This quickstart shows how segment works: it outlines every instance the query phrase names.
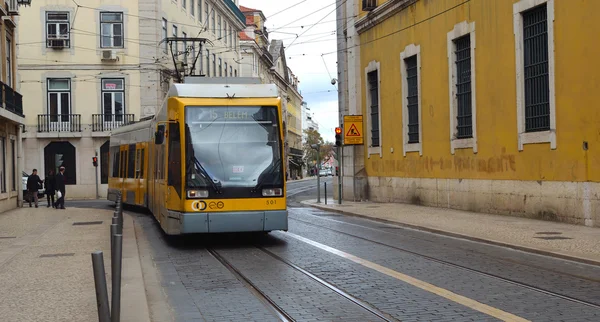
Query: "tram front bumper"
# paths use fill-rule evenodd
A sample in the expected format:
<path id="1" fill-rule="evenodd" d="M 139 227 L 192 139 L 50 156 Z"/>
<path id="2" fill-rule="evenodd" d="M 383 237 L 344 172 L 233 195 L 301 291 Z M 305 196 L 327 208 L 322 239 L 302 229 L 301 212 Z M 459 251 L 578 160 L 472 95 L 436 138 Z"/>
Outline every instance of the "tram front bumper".
<path id="1" fill-rule="evenodd" d="M 215 233 L 238 232 L 254 232 L 279 230 L 288 231 L 288 214 L 287 210 L 280 210 L 278 211 L 259 211 L 237 212 L 196 213 L 182 213 L 170 211 L 167 219 L 166 232 L 171 235 L 197 233 Z"/>

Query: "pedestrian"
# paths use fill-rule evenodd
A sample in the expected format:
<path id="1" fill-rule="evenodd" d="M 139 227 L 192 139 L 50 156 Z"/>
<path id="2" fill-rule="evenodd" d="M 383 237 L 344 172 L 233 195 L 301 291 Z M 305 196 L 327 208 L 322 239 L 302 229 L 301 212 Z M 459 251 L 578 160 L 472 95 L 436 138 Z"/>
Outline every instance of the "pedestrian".
<path id="1" fill-rule="evenodd" d="M 59 168 L 59 172 L 56 176 L 56 183 L 55 188 L 57 192 L 58 198 L 55 204 L 55 208 L 58 209 L 65 209 L 64 204 L 65 192 L 66 194 L 65 187 L 65 179 L 64 174 L 65 168 L 66 167 L 62 166 Z"/>
<path id="2" fill-rule="evenodd" d="M 32 200 L 34 201 L 36 209 L 37 207 L 38 209 L 38 195 L 39 185 L 43 183 L 43 182 L 39 177 L 37 174 L 37 169 L 33 169 L 32 174 L 28 177 L 27 182 L 27 189 L 29 193 L 30 197 L 29 198 L 29 204 L 31 208 L 32 206 Z"/>
<path id="3" fill-rule="evenodd" d="M 47 203 L 48 201 L 47 207 L 55 207 L 55 201 L 54 197 L 56 189 L 56 177 L 54 173 L 54 170 L 49 170 L 48 175 L 45 179 L 44 181 L 45 185 L 45 190 L 47 198 Z"/>

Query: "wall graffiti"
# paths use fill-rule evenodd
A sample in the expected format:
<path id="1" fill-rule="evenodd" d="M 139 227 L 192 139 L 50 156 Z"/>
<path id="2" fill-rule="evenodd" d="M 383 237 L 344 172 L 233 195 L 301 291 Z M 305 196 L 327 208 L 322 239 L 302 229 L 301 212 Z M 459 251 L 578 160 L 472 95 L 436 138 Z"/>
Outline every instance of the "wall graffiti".
<path id="1" fill-rule="evenodd" d="M 425 156 L 417 159 L 407 158 L 400 160 L 378 160 L 374 159 L 370 160 L 373 171 L 380 173 L 391 172 L 410 174 L 417 174 L 425 172 L 444 171 L 452 170 L 457 173 L 464 172 L 494 173 L 513 172 L 517 170 L 515 155 L 511 154 L 506 154 L 503 148 L 503 152 L 499 155 L 487 158 L 483 158 L 476 156 L 461 156 L 439 157 L 440 158 Z"/>

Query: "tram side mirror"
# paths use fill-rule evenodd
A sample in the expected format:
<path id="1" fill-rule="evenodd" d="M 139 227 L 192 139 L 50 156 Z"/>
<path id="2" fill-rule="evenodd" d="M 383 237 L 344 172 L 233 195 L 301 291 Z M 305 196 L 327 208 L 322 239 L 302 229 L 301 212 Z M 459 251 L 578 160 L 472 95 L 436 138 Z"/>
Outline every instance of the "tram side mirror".
<path id="1" fill-rule="evenodd" d="M 154 140 L 156 145 L 160 145 L 164 142 L 166 126 L 163 124 L 158 124 L 157 127 L 155 134 L 155 140 Z"/>

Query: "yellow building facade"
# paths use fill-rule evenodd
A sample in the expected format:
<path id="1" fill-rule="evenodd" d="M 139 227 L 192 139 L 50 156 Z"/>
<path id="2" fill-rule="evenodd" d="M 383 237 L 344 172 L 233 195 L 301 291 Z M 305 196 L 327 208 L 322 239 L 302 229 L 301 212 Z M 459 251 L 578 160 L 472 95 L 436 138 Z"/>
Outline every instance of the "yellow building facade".
<path id="1" fill-rule="evenodd" d="M 600 1 L 588 1 L 576 4 L 568 0 L 450 0 L 442 1 L 420 0 L 375 1 L 355 1 L 347 14 L 357 14 L 358 18 L 351 28 L 359 35 L 359 52 L 347 56 L 349 68 L 358 67 L 354 72 L 361 76 L 348 87 L 355 91 L 357 103 L 350 100 L 347 114 L 364 115 L 365 143 L 355 155 L 359 165 L 351 171 L 365 177 L 363 186 L 353 191 L 364 191 L 363 198 L 384 202 L 405 202 L 433 206 L 547 219 L 600 227 L 600 111 L 597 106 L 600 77 L 600 47 L 596 41 L 600 23 L 594 16 L 600 9 Z"/>

